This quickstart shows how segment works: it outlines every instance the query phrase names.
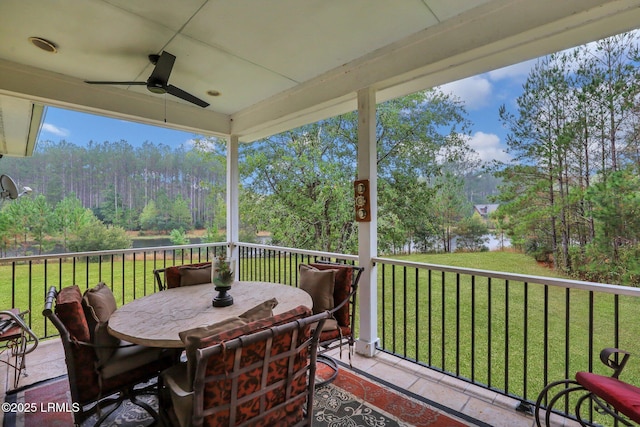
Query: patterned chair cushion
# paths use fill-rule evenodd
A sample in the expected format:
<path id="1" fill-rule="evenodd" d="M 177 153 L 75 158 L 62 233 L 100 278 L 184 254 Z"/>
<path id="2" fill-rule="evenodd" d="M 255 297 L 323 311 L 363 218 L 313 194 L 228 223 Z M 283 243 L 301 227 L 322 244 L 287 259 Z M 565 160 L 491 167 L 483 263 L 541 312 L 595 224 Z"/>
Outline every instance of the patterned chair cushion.
<path id="1" fill-rule="evenodd" d="M 228 425 L 230 416 L 228 405 L 231 399 L 232 380 L 227 377 L 227 373 L 232 371 L 235 363 L 234 352 L 229 351 L 209 359 L 206 368 L 205 377 L 217 376 L 219 380 L 206 383 L 204 391 L 204 408 L 220 408 L 214 413 L 204 418 L 204 425 L 211 426 Z M 273 412 L 267 419 L 261 421 L 261 425 L 277 425 L 285 419 L 301 419 L 305 400 L 304 391 L 307 385 L 307 378 L 303 374 L 292 381 L 292 394 L 298 398 L 288 399 L 286 395 L 286 382 L 276 387 L 265 395 L 265 409 L 272 408 L 286 401 L 284 408 Z M 213 345 L 278 325 L 284 324 L 311 315 L 311 311 L 303 305 L 294 309 L 267 319 L 259 320 L 209 338 L 202 341 L 208 345 Z M 263 373 L 261 365 L 238 377 L 238 400 L 258 391 Z M 264 360 L 267 349 L 264 340 L 244 347 L 240 368 L 247 367 Z M 275 359 L 268 365 L 267 384 L 271 385 L 277 383 L 273 379 L 284 378 L 289 368 L 288 359 Z M 256 416 L 259 412 L 259 403 L 252 399 L 244 403 L 236 405 L 236 423 L 239 424 Z M 292 336 L 288 334 L 282 334 L 273 340 L 270 354 L 275 355 L 290 348 Z M 308 350 L 297 354 L 293 367 L 294 371 L 304 368 L 308 362 Z M 297 346 L 310 337 L 309 324 L 298 336 Z"/>
<path id="2" fill-rule="evenodd" d="M 85 291 L 82 301 L 83 306 L 91 337 L 91 341 L 96 345 L 95 350 L 100 366 L 104 365 L 114 353 L 122 341 L 108 333 L 108 321 L 111 315 L 117 308 L 116 300 L 111 290 L 105 283 L 101 282 L 93 288 Z"/>
<path id="3" fill-rule="evenodd" d="M 57 316 L 65 326 L 69 332 L 72 341 L 90 342 L 91 340 L 89 329 L 82 304 L 82 295 L 78 286 L 75 285 L 61 289 L 57 296 L 55 310 Z M 94 369 L 96 357 L 94 350 L 90 347 L 79 345 L 71 345 L 73 361 L 75 368 L 75 373 L 70 373 L 70 375 L 75 375 L 75 381 L 78 391 L 79 403 L 83 403 L 92 401 L 99 391 L 98 377 Z"/>
<path id="4" fill-rule="evenodd" d="M 334 292 L 335 278 L 337 271 L 336 269 L 321 270 L 306 264 L 300 264 L 299 269 L 299 287 L 308 293 L 312 297 L 313 305 L 313 313 L 316 314 L 330 310 L 334 308 Z"/>
<path id="5" fill-rule="evenodd" d="M 178 271 L 180 275 L 180 286 L 186 286 L 202 284 L 207 283 L 211 283 L 211 279 L 212 269 L 210 262 L 208 265 L 196 266 L 187 266 L 179 269 Z"/>
<path id="6" fill-rule="evenodd" d="M 189 391 L 191 387 L 195 371 L 195 350 L 203 347 L 202 340 L 219 334 L 225 331 L 232 330 L 240 326 L 244 326 L 248 323 L 273 316 L 273 308 L 279 303 L 275 297 L 250 309 L 238 316 L 229 318 L 217 323 L 180 332 L 179 335 L 185 346 L 185 351 L 187 358 L 187 372 Z"/>
<path id="7" fill-rule="evenodd" d="M 103 379 L 101 391 L 96 368 L 97 357 L 93 348 L 88 346 L 78 344 L 70 346 L 71 355 L 66 355 L 68 368 L 72 369 L 69 364 L 71 361 L 74 371 L 69 371 L 70 384 L 76 389 L 77 393 L 74 400 L 83 405 L 95 401 L 98 396 L 106 396 L 118 390 L 125 384 L 134 384 L 149 377 L 153 374 L 169 367 L 173 361 L 170 354 L 163 354 L 161 359 L 156 358 L 153 362 L 145 366 L 141 366 L 135 370 Z M 91 342 L 90 332 L 82 303 L 83 297 L 78 286 L 74 285 L 60 290 L 56 298 L 55 313 L 70 334 L 72 343 L 76 341 L 85 342 Z M 132 348 L 125 351 L 132 351 Z"/>
<path id="8" fill-rule="evenodd" d="M 353 276 L 353 269 L 350 267 L 345 267 L 328 264 L 314 263 L 310 265 L 320 270 L 325 270 L 332 269 L 337 270 L 335 278 L 334 295 L 334 300 L 336 304 L 338 304 L 348 298 L 352 288 Z M 334 317 L 340 326 L 350 328 L 350 302 L 348 301 L 347 303 L 334 313 Z"/>
<path id="9" fill-rule="evenodd" d="M 200 263 L 190 264 L 186 266 L 173 266 L 165 268 L 165 288 L 168 289 L 182 286 L 181 285 L 181 278 L 180 269 L 187 267 L 195 267 L 210 266 L 212 262 L 204 262 Z M 209 276 L 209 282 L 210 280 L 210 274 Z"/>

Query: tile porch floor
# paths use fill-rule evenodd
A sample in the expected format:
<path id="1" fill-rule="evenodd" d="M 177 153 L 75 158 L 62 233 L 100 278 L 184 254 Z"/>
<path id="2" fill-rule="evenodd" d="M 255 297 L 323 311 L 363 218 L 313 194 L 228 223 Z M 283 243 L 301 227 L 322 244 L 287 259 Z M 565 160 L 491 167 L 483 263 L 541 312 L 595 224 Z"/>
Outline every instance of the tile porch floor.
<path id="1" fill-rule="evenodd" d="M 379 353 L 373 359 L 357 355 L 353 355 L 353 367 L 362 371 L 448 407 L 496 427 L 533 427 L 535 423 L 532 416 L 519 413 L 514 409 L 519 402 L 498 394 L 454 379 L 432 370 L 419 366 L 384 353 Z M 20 379 L 19 387 L 66 374 L 66 368 L 62 346 L 59 339 L 51 339 L 41 342 L 35 351 L 27 355 L 27 376 Z M 2 401 L 7 390 L 13 387 L 13 371 L 7 368 L 5 364 L 0 363 L 0 381 L 3 392 Z M 556 417 L 557 427 L 566 426 L 576 426 L 578 423 L 566 422 L 564 418 Z M 0 411 L 0 426 L 5 416 Z M 343 360 L 349 360 L 343 352 Z"/>

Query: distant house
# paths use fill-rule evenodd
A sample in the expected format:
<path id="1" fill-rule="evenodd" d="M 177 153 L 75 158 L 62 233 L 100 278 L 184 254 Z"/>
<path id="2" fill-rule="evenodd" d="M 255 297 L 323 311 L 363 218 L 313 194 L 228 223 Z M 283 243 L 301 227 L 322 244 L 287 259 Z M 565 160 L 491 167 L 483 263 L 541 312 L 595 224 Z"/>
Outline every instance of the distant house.
<path id="1" fill-rule="evenodd" d="M 499 206 L 499 204 L 483 204 L 479 205 L 474 205 L 474 213 L 476 213 L 481 216 L 484 220 L 488 220 L 489 216 L 492 212 L 496 211 Z"/>

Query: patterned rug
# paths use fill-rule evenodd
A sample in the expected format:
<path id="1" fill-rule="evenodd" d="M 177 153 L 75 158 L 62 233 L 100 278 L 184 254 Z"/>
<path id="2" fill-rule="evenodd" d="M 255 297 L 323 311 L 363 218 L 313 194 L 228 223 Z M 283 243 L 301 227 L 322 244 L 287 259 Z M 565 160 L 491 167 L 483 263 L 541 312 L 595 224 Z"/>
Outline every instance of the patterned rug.
<path id="1" fill-rule="evenodd" d="M 389 385 L 381 385 L 369 378 L 345 369 L 340 369 L 338 377 L 333 383 L 317 389 L 315 394 L 314 415 L 313 425 L 320 427 L 390 427 L 401 426 L 458 427 L 474 425 L 481 426 L 487 425 L 442 407 L 438 408 L 432 403 L 389 389 Z M 4 427 L 62 427 L 73 426 L 72 409 L 67 379 L 63 376 L 26 387 L 7 394 L 4 407 Z M 101 425 L 108 426 L 142 427 L 150 425 L 153 421 L 144 410 L 126 401 Z M 156 397 L 143 397 L 156 411 L 158 406 Z M 95 416 L 84 422 L 83 426 L 93 425 L 96 420 Z"/>

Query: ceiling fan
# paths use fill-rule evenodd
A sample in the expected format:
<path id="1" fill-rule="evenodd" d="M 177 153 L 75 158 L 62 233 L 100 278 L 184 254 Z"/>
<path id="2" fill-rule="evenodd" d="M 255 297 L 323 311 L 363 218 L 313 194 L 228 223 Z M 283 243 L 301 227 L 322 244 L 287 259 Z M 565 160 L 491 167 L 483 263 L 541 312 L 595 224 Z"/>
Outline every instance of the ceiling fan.
<path id="1" fill-rule="evenodd" d="M 149 61 L 156 66 L 146 82 L 116 81 L 84 81 L 89 84 L 114 85 L 144 85 L 151 93 L 162 94 L 167 93 L 204 108 L 208 107 L 210 104 L 173 85 L 168 84 L 168 80 L 172 70 L 176 57 L 164 50 L 161 55 L 149 54 Z"/>

